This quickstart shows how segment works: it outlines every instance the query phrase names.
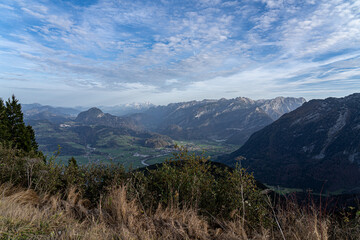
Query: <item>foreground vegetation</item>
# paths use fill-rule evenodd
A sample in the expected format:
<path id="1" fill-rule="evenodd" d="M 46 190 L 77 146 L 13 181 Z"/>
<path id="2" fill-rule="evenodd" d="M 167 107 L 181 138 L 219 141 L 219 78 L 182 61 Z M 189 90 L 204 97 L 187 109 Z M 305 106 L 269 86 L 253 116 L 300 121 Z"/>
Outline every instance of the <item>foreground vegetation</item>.
<path id="1" fill-rule="evenodd" d="M 360 216 L 330 214 L 315 206 L 300 207 L 293 201 L 275 204 L 272 199 L 256 186 L 254 178 L 243 169 L 239 167 L 234 170 L 210 163 L 204 156 L 189 154 L 185 149 L 181 149 L 167 162 L 149 170 L 127 172 L 121 165 L 105 166 L 98 165 L 78 166 L 75 159 L 70 159 L 68 166 L 58 165 L 51 159 L 47 161 L 20 150 L 2 146 L 0 148 L 0 233 L 1 239 L 177 239 L 357 239 L 360 233 Z"/>

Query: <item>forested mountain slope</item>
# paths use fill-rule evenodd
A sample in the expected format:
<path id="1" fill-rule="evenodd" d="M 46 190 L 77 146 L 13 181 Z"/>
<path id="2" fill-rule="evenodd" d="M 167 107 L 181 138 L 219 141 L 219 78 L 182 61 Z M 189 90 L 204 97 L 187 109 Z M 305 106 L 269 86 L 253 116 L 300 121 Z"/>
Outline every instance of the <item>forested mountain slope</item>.
<path id="1" fill-rule="evenodd" d="M 350 191 L 359 191 L 360 179 L 360 94 L 355 94 L 342 98 L 330 98 L 323 100 L 311 100 L 298 109 L 283 116 L 272 124 L 253 134 L 247 142 L 238 150 L 218 160 L 234 166 L 237 157 L 242 156 L 246 158 L 241 163 L 255 173 L 257 179 L 268 184 L 300 188 L 326 189 L 333 190 L 346 189 Z"/>

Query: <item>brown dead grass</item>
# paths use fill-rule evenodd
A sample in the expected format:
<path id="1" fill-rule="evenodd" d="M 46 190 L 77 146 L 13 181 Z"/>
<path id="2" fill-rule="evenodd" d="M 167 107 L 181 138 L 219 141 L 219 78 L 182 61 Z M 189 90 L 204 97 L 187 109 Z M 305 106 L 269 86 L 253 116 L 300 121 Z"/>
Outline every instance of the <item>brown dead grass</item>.
<path id="1" fill-rule="evenodd" d="M 320 216 L 314 209 L 310 211 L 304 211 L 291 204 L 277 212 L 276 216 L 280 226 L 273 226 L 250 232 L 243 227 L 243 223 L 240 217 L 231 221 L 222 221 L 218 219 L 209 219 L 198 214 L 195 209 L 180 209 L 176 207 L 163 208 L 159 206 L 154 212 L 148 213 L 143 210 L 141 204 L 135 199 L 129 199 L 126 186 L 113 188 L 108 196 L 103 199 L 101 204 L 98 208 L 90 210 L 88 201 L 81 198 L 81 194 L 74 188 L 68 189 L 66 200 L 61 200 L 60 196 L 38 195 L 33 191 L 15 188 L 8 185 L 1 185 L 0 190 L 0 239 L 123 239 L 139 239 L 143 240 L 154 239 L 222 239 L 226 240 L 239 239 L 256 239 L 260 240 L 275 239 L 283 239 L 279 227 L 283 231 L 285 239 L 329 240 L 329 219 Z"/>
<path id="2" fill-rule="evenodd" d="M 65 206 L 71 206 L 73 202 L 63 201 L 57 196 L 50 197 L 46 196 L 40 197 L 32 190 L 23 190 L 6 186 L 0 186 L 1 195 L 0 200 L 0 239 L 47 239 L 51 238 L 56 239 L 104 239 L 110 239 L 111 237 L 109 229 L 104 228 L 104 224 L 88 220 L 80 221 L 74 217 L 74 210 Z"/>
<path id="3" fill-rule="evenodd" d="M 286 239 L 303 240 L 301 239 L 314 240 L 325 240 L 330 238 L 328 234 L 330 223 L 328 217 L 321 216 L 317 210 L 313 207 L 306 208 L 298 208 L 298 205 L 294 203 L 288 203 L 284 208 L 280 208 L 277 216 L 281 225 L 283 229 L 284 235 Z"/>

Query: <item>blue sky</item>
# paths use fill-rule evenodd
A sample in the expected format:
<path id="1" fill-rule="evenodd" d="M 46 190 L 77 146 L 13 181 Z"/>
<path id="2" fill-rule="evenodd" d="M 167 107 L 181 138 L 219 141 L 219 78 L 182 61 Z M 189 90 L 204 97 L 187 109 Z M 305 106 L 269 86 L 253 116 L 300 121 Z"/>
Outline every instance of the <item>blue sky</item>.
<path id="1" fill-rule="evenodd" d="M 244 0 L 240 1 L 202 0 L 195 1 L 159 0 L 150 1 L 72 0 L 0 0 L 0 97 L 7 98 L 13 93 L 24 103 L 36 102 L 60 106 L 76 106 L 114 105 L 135 102 L 151 102 L 155 104 L 192 100 L 227 98 L 243 96 L 255 99 L 283 96 L 303 97 L 307 99 L 344 96 L 360 90 L 360 1 L 328 0 Z"/>

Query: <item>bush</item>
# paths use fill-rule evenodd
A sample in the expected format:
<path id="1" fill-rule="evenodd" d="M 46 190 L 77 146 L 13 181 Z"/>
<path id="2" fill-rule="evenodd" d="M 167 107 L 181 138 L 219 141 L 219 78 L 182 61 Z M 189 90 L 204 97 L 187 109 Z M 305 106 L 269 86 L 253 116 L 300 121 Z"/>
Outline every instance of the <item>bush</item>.
<path id="1" fill-rule="evenodd" d="M 121 165 L 109 164 L 111 165 L 94 165 L 78 166 L 75 159 L 71 158 L 67 166 L 62 165 L 55 163 L 55 157 L 51 158 L 47 161 L 39 158 L 37 153 L 25 153 L 21 150 L 7 147 L 0 144 L 0 183 L 9 183 L 16 186 L 33 189 L 40 193 L 59 194 L 65 195 L 65 192 L 71 187 L 76 187 L 84 197 L 88 199 L 96 205 L 101 195 L 104 195 L 111 186 L 122 183 L 129 173 L 126 173 L 124 167 Z"/>
<path id="2" fill-rule="evenodd" d="M 89 200 L 95 207 L 101 196 L 106 194 L 111 187 L 125 184 L 129 185 L 129 195 L 140 200 L 144 207 L 150 211 L 155 209 L 160 205 L 167 207 L 192 208 L 204 215 L 226 218 L 231 218 L 237 215 L 246 216 L 249 222 L 264 222 L 267 211 L 264 199 L 256 185 L 254 178 L 243 169 L 239 167 L 233 170 L 226 167 L 220 167 L 212 163 L 203 155 L 190 154 L 186 149 L 182 148 L 170 159 L 163 164 L 152 170 L 126 172 L 122 165 L 91 165 L 79 166 L 74 158 L 70 158 L 67 166 L 56 164 L 54 157 L 45 162 L 38 158 L 33 158 L 29 155 L 25 156 L 19 154 L 19 150 L 0 147 L 0 179 L 1 183 L 9 182 L 14 185 L 33 189 L 40 193 L 61 194 L 65 197 L 67 189 L 74 186 L 83 197 Z"/>
<path id="3" fill-rule="evenodd" d="M 45 162 L 40 158 L 27 154 L 20 150 L 0 145 L 0 210 L 7 219 L 2 231 L 10 236 L 24 228 L 17 224 L 18 229 L 13 231 L 8 228 L 15 228 L 11 221 L 11 217 L 18 213 L 23 225 L 35 230 L 23 232 L 24 236 L 35 238 L 39 232 L 47 236 L 52 234 L 55 229 L 63 229 L 62 223 L 54 221 L 54 216 L 63 216 L 76 224 L 64 223 L 69 230 L 66 234 L 78 234 L 75 230 L 80 227 L 84 240 L 88 235 L 85 226 L 90 225 L 94 235 L 99 230 L 103 238 L 110 239 L 120 235 L 125 239 L 130 237 L 136 239 L 181 239 L 334 239 L 357 239 L 360 231 L 360 213 L 355 209 L 340 215 L 340 219 L 324 213 L 315 206 L 310 207 L 310 211 L 299 207 L 295 201 L 272 206 L 271 202 L 267 201 L 256 186 L 254 177 L 238 165 L 234 170 L 211 162 L 203 155 L 189 154 L 186 149 L 181 149 L 168 161 L 149 170 L 126 172 L 121 165 L 96 165 L 78 166 L 75 159 L 71 158 L 67 166 L 55 164 L 54 157 Z M 31 223 L 33 213 L 26 214 L 18 209 L 30 210 L 30 205 L 21 204 L 32 204 L 31 211 L 39 212 L 39 221 L 43 221 L 41 216 L 47 216 L 46 222 L 53 222 L 50 228 Z M 15 192 L 20 187 L 25 188 L 20 195 Z M 16 185 L 15 190 L 10 190 L 9 185 Z M 15 198 L 21 205 L 16 205 Z M 8 193 L 3 189 L 9 189 Z M 8 207 L 14 205 L 14 209 Z"/>
<path id="4" fill-rule="evenodd" d="M 212 163 L 203 155 L 189 154 L 186 149 L 181 148 L 173 157 L 157 168 L 143 172 L 138 172 L 134 175 L 133 194 L 137 194 L 145 208 L 150 209 L 156 209 L 158 205 L 169 207 L 173 207 L 197 209 L 198 212 L 205 216 L 230 219 L 245 215 L 247 221 L 246 224 L 253 225 L 259 225 L 269 221 L 269 209 L 261 192 L 256 186 L 254 177 L 243 169 L 239 167 L 232 169 Z"/>

